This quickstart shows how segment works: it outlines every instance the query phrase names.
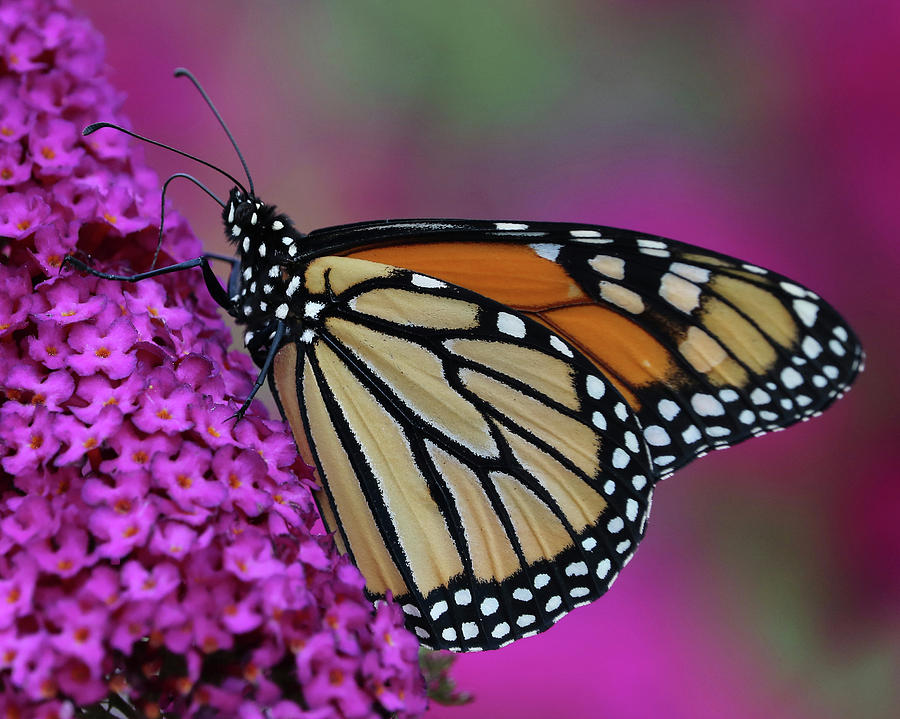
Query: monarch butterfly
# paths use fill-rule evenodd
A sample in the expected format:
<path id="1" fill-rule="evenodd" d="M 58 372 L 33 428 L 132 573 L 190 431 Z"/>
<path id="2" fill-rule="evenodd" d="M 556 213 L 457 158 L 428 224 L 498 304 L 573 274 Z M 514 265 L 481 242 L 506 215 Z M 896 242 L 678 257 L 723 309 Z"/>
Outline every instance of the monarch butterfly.
<path id="1" fill-rule="evenodd" d="M 493 649 L 546 629 L 575 607 L 591 602 L 607 590 L 644 535 L 654 484 L 698 456 L 817 415 L 848 388 L 863 364 L 861 345 L 841 317 L 818 295 L 781 275 L 715 252 L 652 235 L 587 224 L 429 219 L 365 222 L 300 233 L 289 218 L 256 196 L 247 166 L 228 128 L 198 81 L 186 70 L 176 70 L 194 83 L 232 142 L 247 175 L 248 187 L 218 168 L 234 184 L 221 215 L 238 257 L 211 255 L 129 276 L 101 272 L 70 256 L 66 261 L 99 277 L 132 282 L 199 265 L 212 297 L 246 328 L 244 343 L 261 370 L 239 417 L 267 377 L 303 457 L 315 464 L 323 487 L 315 494 L 324 524 L 365 576 L 371 598 L 392 595 L 402 606 L 408 625 L 426 646 L 462 651 Z M 220 285 L 209 263 L 214 258 L 232 263 L 227 291 Z M 202 160 L 107 123 L 95 123 L 84 134 L 109 126 L 198 161 Z"/>

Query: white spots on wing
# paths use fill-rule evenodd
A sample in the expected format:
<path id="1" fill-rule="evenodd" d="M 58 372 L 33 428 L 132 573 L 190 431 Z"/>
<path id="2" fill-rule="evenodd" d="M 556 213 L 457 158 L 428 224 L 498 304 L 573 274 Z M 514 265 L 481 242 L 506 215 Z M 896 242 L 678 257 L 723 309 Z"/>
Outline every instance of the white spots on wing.
<path id="1" fill-rule="evenodd" d="M 789 294 L 799 298 L 804 298 L 808 295 L 805 289 L 793 283 L 785 281 L 781 281 L 779 284 L 782 289 Z"/>
<path id="2" fill-rule="evenodd" d="M 444 640 L 449 641 L 453 641 L 457 639 L 457 634 L 456 629 L 452 627 L 448 627 L 443 630 L 441 635 Z"/>
<path id="3" fill-rule="evenodd" d="M 771 400 L 771 396 L 766 391 L 761 388 L 756 388 L 749 395 L 751 402 L 756 405 L 761 405 L 769 403 Z"/>
<path id="4" fill-rule="evenodd" d="M 844 356 L 846 353 L 844 346 L 836 339 L 831 339 L 828 344 L 829 349 L 836 355 L 840 357 Z"/>
<path id="5" fill-rule="evenodd" d="M 454 600 L 457 605 L 467 605 L 471 603 L 472 598 L 471 593 L 469 589 L 462 589 L 455 592 L 454 596 Z"/>
<path id="6" fill-rule="evenodd" d="M 755 414 L 751 410 L 745 409 L 740 413 L 738 417 L 739 421 L 743 424 L 749 425 L 754 423 L 755 419 Z"/>
<path id="7" fill-rule="evenodd" d="M 518 338 L 523 338 L 526 333 L 526 327 L 524 322 L 521 318 L 506 312 L 498 313 L 497 326 L 500 332 Z"/>
<path id="8" fill-rule="evenodd" d="M 835 326 L 832 331 L 832 334 L 836 337 L 842 342 L 846 342 L 849 338 L 849 334 L 845 328 L 841 326 Z"/>
<path id="9" fill-rule="evenodd" d="M 602 431 L 607 429 L 607 422 L 605 417 L 600 411 L 595 411 L 592 415 L 592 422 L 596 427 Z"/>
<path id="10" fill-rule="evenodd" d="M 624 527 L 624 522 L 621 517 L 614 517 L 609 521 L 607 525 L 607 529 L 610 533 L 615 534 L 621 531 Z"/>
<path id="11" fill-rule="evenodd" d="M 831 365 L 827 365 L 822 368 L 822 370 L 826 377 L 833 380 L 839 376 L 839 370 L 835 367 Z"/>
<path id="12" fill-rule="evenodd" d="M 293 257 L 297 254 L 297 250 L 296 246 L 292 244 L 288 248 L 288 252 L 289 256 Z"/>
<path id="13" fill-rule="evenodd" d="M 526 230 L 528 227 L 528 225 L 524 223 L 504 222 L 496 222 L 495 226 L 497 230 L 507 231 Z"/>
<path id="14" fill-rule="evenodd" d="M 604 483 L 603 490 L 604 494 L 608 495 L 612 495 L 615 491 L 616 486 L 614 481 L 610 479 Z"/>
<path id="15" fill-rule="evenodd" d="M 574 587 L 569 591 L 570 596 L 574 598 L 579 598 L 585 596 L 589 594 L 589 589 L 586 587 Z"/>
<path id="16" fill-rule="evenodd" d="M 708 436 L 716 438 L 723 437 L 728 435 L 732 432 L 729 428 L 722 426 L 710 426 L 704 429 Z"/>
<path id="17" fill-rule="evenodd" d="M 647 483 L 646 477 L 642 475 L 635 475 L 632 479 L 632 485 L 637 491 L 641 491 L 645 487 Z"/>
<path id="18" fill-rule="evenodd" d="M 582 546 L 586 551 L 590 551 L 594 549 L 597 545 L 597 540 L 593 537 L 586 537 L 582 542 Z"/>
<path id="19" fill-rule="evenodd" d="M 633 314 L 638 314 L 644 311 L 644 306 L 643 301 L 640 295 L 622 286 L 612 282 L 602 281 L 599 284 L 601 297 L 606 301 L 624 310 Z"/>
<path id="20" fill-rule="evenodd" d="M 758 414 L 761 418 L 767 421 L 776 421 L 779 417 L 777 413 L 769 411 L 762 411 Z"/>
<path id="21" fill-rule="evenodd" d="M 621 258 L 603 254 L 599 254 L 587 261 L 593 269 L 604 276 L 620 280 L 625 277 L 625 261 Z"/>
<path id="22" fill-rule="evenodd" d="M 284 225 L 280 220 L 276 220 L 271 224 L 271 229 L 274 231 L 278 231 L 282 229 L 283 229 Z"/>
<path id="23" fill-rule="evenodd" d="M 305 329 L 301 335 L 300 341 L 306 344 L 310 344 L 315 336 L 315 332 L 311 329 Z"/>
<path id="24" fill-rule="evenodd" d="M 440 600 L 435 603 L 431 608 L 430 613 L 431 618 L 434 620 L 438 619 L 441 616 L 448 610 L 448 603 L 444 600 Z"/>
<path id="25" fill-rule="evenodd" d="M 700 287 L 680 276 L 667 272 L 662 276 L 659 293 L 664 300 L 677 309 L 689 314 L 700 305 Z"/>
<path id="26" fill-rule="evenodd" d="M 540 257 L 555 262 L 562 248 L 562 245 L 549 243 L 535 243 L 528 246 Z"/>
<path id="27" fill-rule="evenodd" d="M 660 415 L 664 420 L 671 421 L 680 413 L 680 405 L 669 399 L 664 399 L 659 402 L 657 407 Z"/>
<path id="28" fill-rule="evenodd" d="M 613 453 L 612 462 L 614 468 L 621 469 L 627 466 L 630 460 L 630 457 L 626 451 L 621 448 L 616 448 Z"/>
<path id="29" fill-rule="evenodd" d="M 288 311 L 288 305 L 283 303 L 283 304 L 279 305 L 275 311 L 275 316 L 279 319 L 283 320 L 287 317 Z"/>
<path id="30" fill-rule="evenodd" d="M 416 273 L 413 273 L 411 277 L 411 283 L 415 286 L 430 289 L 441 288 L 446 287 L 446 283 L 440 280 L 424 275 Z"/>
<path id="31" fill-rule="evenodd" d="M 616 553 L 623 554 L 630 548 L 632 543 L 631 540 L 625 540 L 616 545 Z"/>
<path id="32" fill-rule="evenodd" d="M 670 266 L 670 272 L 693 282 L 705 283 L 709 281 L 710 273 L 708 269 L 680 262 L 673 262 Z"/>
<path id="33" fill-rule="evenodd" d="M 667 247 L 665 243 L 661 241 L 656 240 L 644 239 L 638 239 L 637 244 L 639 248 L 660 249 L 664 249 Z"/>
<path id="34" fill-rule="evenodd" d="M 668 434 L 664 428 L 658 425 L 650 425 L 644 429 L 644 436 L 647 442 L 652 446 L 664 446 L 670 444 L 671 440 Z"/>
<path id="35" fill-rule="evenodd" d="M 739 397 L 738 393 L 734 389 L 727 388 L 719 391 L 719 397 L 722 401 L 727 402 L 732 402 L 736 401 Z"/>
<path id="36" fill-rule="evenodd" d="M 743 269 L 756 274 L 763 275 L 768 274 L 768 271 L 764 269 L 754 265 L 746 263 L 742 264 Z"/>
<path id="37" fill-rule="evenodd" d="M 599 399 L 603 397 L 605 393 L 605 384 L 596 376 L 592 375 L 588 375 L 586 381 L 586 389 L 589 396 L 594 399 Z"/>
<path id="38" fill-rule="evenodd" d="M 492 637 L 499 639 L 504 637 L 509 634 L 510 628 L 509 624 L 505 622 L 501 622 L 495 626 L 491 633 Z"/>
<path id="39" fill-rule="evenodd" d="M 628 416 L 628 411 L 624 403 L 618 402 L 614 407 L 614 412 L 619 419 L 624 422 Z"/>
<path id="40" fill-rule="evenodd" d="M 691 405 L 695 412 L 702 416 L 720 416 L 725 414 L 725 410 L 721 402 L 713 396 L 705 393 L 696 393 L 691 399 Z"/>
<path id="41" fill-rule="evenodd" d="M 416 625 L 415 629 L 415 633 L 422 639 L 426 639 L 430 638 L 429 632 L 422 627 Z"/>
<path id="42" fill-rule="evenodd" d="M 525 614 L 517 618 L 516 622 L 519 627 L 523 627 L 528 626 L 534 623 L 536 619 L 535 615 Z"/>
<path id="43" fill-rule="evenodd" d="M 792 367 L 786 367 L 781 373 L 781 381 L 787 389 L 794 389 L 803 383 L 803 377 L 797 370 Z"/>
<path id="44" fill-rule="evenodd" d="M 288 297 L 291 297 L 296 291 L 299 288 L 301 281 L 299 276 L 295 275 L 290 281 L 286 289 L 286 293 Z"/>
<path id="45" fill-rule="evenodd" d="M 513 598 L 520 601 L 528 601 L 532 599 L 533 595 L 531 591 L 523 587 L 519 587 L 514 590 L 512 594 Z"/>
<path id="46" fill-rule="evenodd" d="M 624 438 L 625 444 L 628 450 L 634 453 L 638 452 L 640 447 L 637 437 L 634 433 L 630 431 L 626 431 L 624 434 Z"/>
<path id="47" fill-rule="evenodd" d="M 263 287 L 263 292 L 268 295 L 272 293 L 274 288 L 271 284 L 265 284 Z"/>
<path id="48" fill-rule="evenodd" d="M 626 516 L 630 522 L 634 522 L 638 515 L 639 506 L 636 500 L 632 498 L 628 498 L 626 505 Z"/>
<path id="49" fill-rule="evenodd" d="M 480 606 L 481 613 L 485 616 L 489 616 L 495 613 L 499 607 L 499 603 L 497 599 L 492 597 L 488 597 L 483 600 Z"/>
<path id="50" fill-rule="evenodd" d="M 547 585 L 550 581 L 550 576 L 544 573 L 542 573 L 535 576 L 533 584 L 534 584 L 535 588 L 540 589 Z"/>
<path id="51" fill-rule="evenodd" d="M 565 343 L 555 335 L 551 335 L 550 340 L 551 346 L 562 354 L 568 357 L 573 357 L 573 353 Z"/>
<path id="52" fill-rule="evenodd" d="M 588 568 L 584 560 L 579 562 L 574 562 L 565 567 L 565 572 L 567 576 L 583 576 L 588 574 Z"/>
<path id="53" fill-rule="evenodd" d="M 278 277 L 281 271 L 279 266 L 276 265 L 271 267 L 268 273 L 269 278 L 273 278 Z"/>
<path id="54" fill-rule="evenodd" d="M 548 600 L 545 605 L 545 611 L 550 612 L 554 611 L 561 606 L 562 600 L 559 595 L 555 595 Z"/>
<path id="55" fill-rule="evenodd" d="M 474 622 L 464 622 L 461 627 L 463 636 L 463 638 L 467 640 L 475 637 L 478 635 L 479 631 L 478 625 Z"/>
<path id="56" fill-rule="evenodd" d="M 313 319 L 317 318 L 319 314 L 325 306 L 325 303 L 314 301 L 308 301 L 304 307 L 304 316 Z"/>
<path id="57" fill-rule="evenodd" d="M 403 612 L 408 615 L 418 618 L 422 617 L 420 610 L 415 605 L 411 604 L 406 604 L 402 606 Z"/>
<path id="58" fill-rule="evenodd" d="M 702 436 L 698 428 L 694 425 L 690 425 L 689 427 L 682 431 L 682 439 L 687 444 L 692 444 L 700 440 Z"/>
<path id="59" fill-rule="evenodd" d="M 571 230 L 570 235 L 574 238 L 578 239 L 582 239 L 601 238 L 602 236 L 600 232 L 596 230 L 588 229 L 579 229 L 577 230 Z"/>
<path id="60" fill-rule="evenodd" d="M 807 327 L 812 327 L 816 321 L 818 310 L 818 305 L 806 299 L 796 299 L 792 302 L 794 311 L 803 324 Z"/>
<path id="61" fill-rule="evenodd" d="M 598 563 L 596 571 L 597 576 L 601 579 L 605 579 L 611 569 L 611 561 L 608 559 L 604 559 Z"/>

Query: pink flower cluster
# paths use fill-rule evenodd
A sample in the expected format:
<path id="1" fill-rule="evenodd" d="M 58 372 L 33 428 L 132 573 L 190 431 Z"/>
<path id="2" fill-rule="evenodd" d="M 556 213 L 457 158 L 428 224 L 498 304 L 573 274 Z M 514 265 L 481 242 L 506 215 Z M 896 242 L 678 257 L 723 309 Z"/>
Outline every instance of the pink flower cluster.
<path id="1" fill-rule="evenodd" d="M 129 143 L 113 131 L 82 138 L 80 128 L 98 119 L 126 122 L 119 112 L 121 97 L 103 77 L 103 43 L 89 24 L 60 0 L 3 0 L 0 11 L 0 431 L 0 715 L 60 718 L 107 697 L 124 697 L 147 716 L 346 717 L 414 716 L 426 708 L 415 639 L 404 629 L 400 610 L 390 602 L 373 609 L 363 595 L 363 579 L 356 569 L 336 553 L 330 539 L 310 532 L 317 517 L 308 486 L 310 476 L 282 423 L 267 420 L 258 406 L 237 424 L 229 419 L 251 386 L 254 370 L 245 354 L 225 351 L 231 340 L 196 270 L 129 285 L 59 269 L 67 253 L 107 270 L 129 273 L 148 269 L 158 233 L 159 182 Z M 170 212 L 160 265 L 198 256 L 203 250 L 182 219 Z"/>

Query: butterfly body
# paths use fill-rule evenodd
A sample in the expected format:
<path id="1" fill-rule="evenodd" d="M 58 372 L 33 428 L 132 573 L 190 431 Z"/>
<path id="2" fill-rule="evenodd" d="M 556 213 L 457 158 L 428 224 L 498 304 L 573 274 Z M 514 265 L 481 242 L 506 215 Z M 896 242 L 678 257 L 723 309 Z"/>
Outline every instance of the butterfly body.
<path id="1" fill-rule="evenodd" d="M 317 466 L 322 487 L 316 496 L 325 525 L 365 575 L 371 597 L 393 596 L 403 605 L 409 627 L 429 646 L 466 651 L 495 648 L 547 628 L 571 610 L 605 593 L 644 535 L 654 483 L 698 456 L 815 415 L 844 391 L 862 363 L 860 347 L 837 314 L 814 293 L 774 273 L 723 255 L 662 238 L 593 225 L 455 220 L 401 220 L 356 224 L 300 233 L 287 216 L 235 187 L 223 211 L 226 233 L 238 249 L 225 306 L 246 327 L 245 344 L 271 381 L 304 459 Z"/>

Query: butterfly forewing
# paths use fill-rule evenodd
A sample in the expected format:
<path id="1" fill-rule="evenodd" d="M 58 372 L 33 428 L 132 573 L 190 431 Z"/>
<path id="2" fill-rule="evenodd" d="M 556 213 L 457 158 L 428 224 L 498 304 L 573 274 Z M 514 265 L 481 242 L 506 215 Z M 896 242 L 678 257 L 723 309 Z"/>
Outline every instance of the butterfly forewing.
<path id="1" fill-rule="evenodd" d="M 615 387 L 572 345 L 540 323 L 480 295 L 422 274 L 352 258 L 326 257 L 311 262 L 304 273 L 306 291 L 291 310 L 304 321 L 302 334 L 280 351 L 275 368 L 276 389 L 299 442 L 319 466 L 323 488 L 318 497 L 324 521 L 367 578 L 367 590 L 376 597 L 392 593 L 403 606 L 409 624 L 426 645 L 461 650 L 493 648 L 546 628 L 571 609 L 594 599 L 604 592 L 642 538 L 654 476 L 638 420 Z"/>
<path id="2" fill-rule="evenodd" d="M 311 236 L 322 246 L 357 257 L 402 265 L 466 287 L 526 313 L 576 346 L 623 395 L 642 423 L 657 474 L 664 476 L 713 448 L 723 448 L 753 436 L 784 427 L 817 414 L 844 392 L 860 369 L 863 350 L 843 319 L 815 293 L 780 275 L 730 257 L 667 239 L 604 227 L 550 223 L 476 222 L 444 220 L 354 225 L 318 231 Z M 383 238 L 397 234 L 390 245 Z"/>

